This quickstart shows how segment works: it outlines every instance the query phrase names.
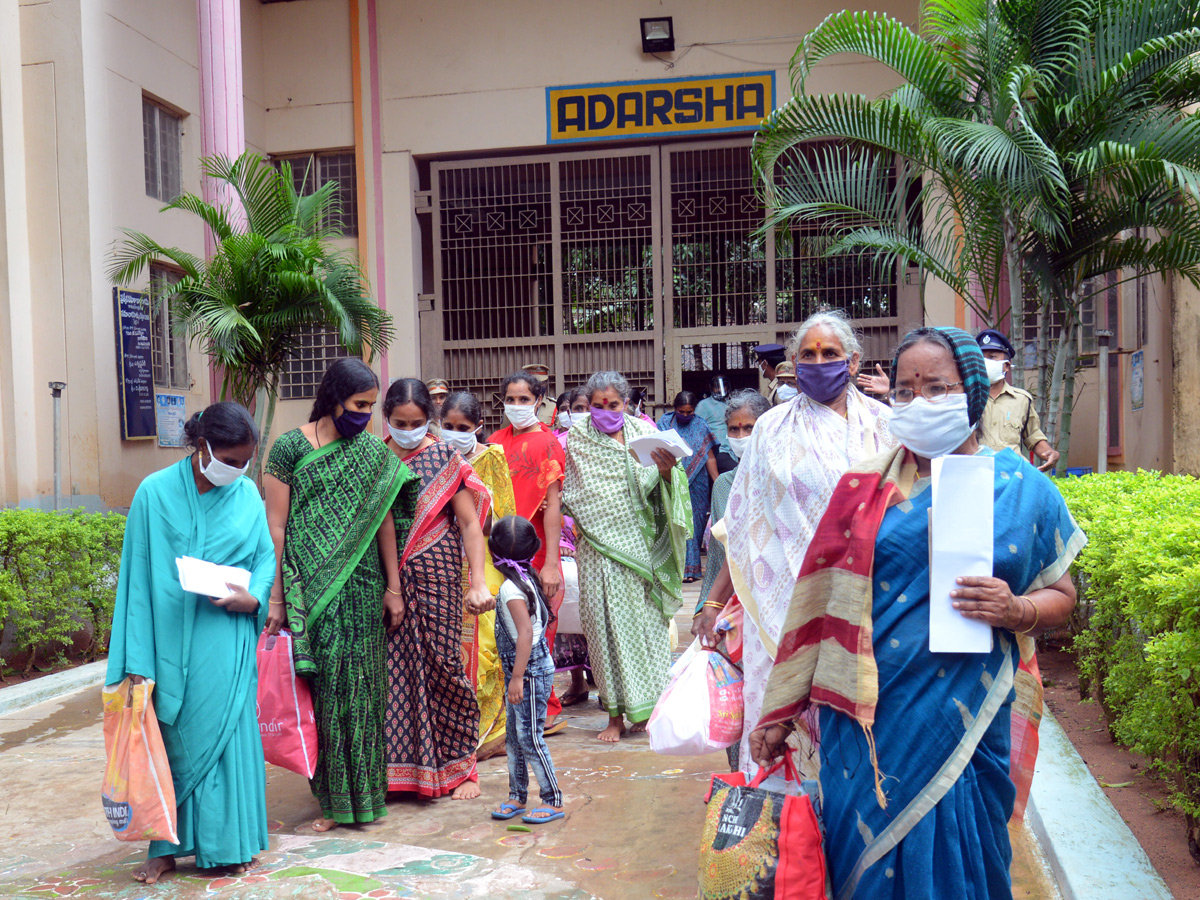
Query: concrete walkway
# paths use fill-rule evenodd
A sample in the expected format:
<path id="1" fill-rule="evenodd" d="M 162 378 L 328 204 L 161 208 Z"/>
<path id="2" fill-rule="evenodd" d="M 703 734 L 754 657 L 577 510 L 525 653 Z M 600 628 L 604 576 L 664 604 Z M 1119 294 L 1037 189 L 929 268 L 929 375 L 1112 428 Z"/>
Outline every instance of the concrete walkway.
<path id="1" fill-rule="evenodd" d="M 724 770 L 724 753 L 694 759 L 654 755 L 644 735 L 630 736 L 614 747 L 594 741 L 607 718 L 592 704 L 570 708 L 570 728 L 548 740 L 567 800 L 568 818 L 522 833 L 489 818 L 490 809 L 507 796 L 507 769 L 503 757 L 480 763 L 480 801 L 392 802 L 389 817 L 372 825 L 315 835 L 308 825 L 317 812 L 303 777 L 269 766 L 267 796 L 272 841 L 260 867 L 239 878 L 202 876 L 188 861 L 170 881 L 149 887 L 130 881 L 131 870 L 144 859 L 145 845 L 116 843 L 102 812 L 98 797 L 104 764 L 99 685 L 99 669 L 65 678 L 59 689 L 77 692 L 27 706 L 45 695 L 44 681 L 0 691 L 0 781 L 6 792 L 0 811 L 0 897 L 163 898 L 223 897 L 250 900 L 293 897 L 332 900 L 423 898 L 521 898 L 525 900 L 635 900 L 696 897 L 699 836 L 709 773 Z M 1038 845 L 1028 828 L 1012 827 L 1014 897 L 1047 900 L 1059 899 Z M 1163 894 L 1084 893 L 1072 890 L 1065 900 L 1123 900 L 1137 896 L 1164 898 Z M 1042 826 L 1041 836 L 1055 865 L 1073 867 L 1053 852 L 1059 826 Z M 1038 808 L 1072 809 L 1072 799 L 1035 792 Z M 1067 754 L 1053 738 L 1043 741 L 1044 756 Z M 689 604 L 677 619 L 682 642 L 687 642 Z M 1035 788 L 1057 778 L 1040 763 Z"/>

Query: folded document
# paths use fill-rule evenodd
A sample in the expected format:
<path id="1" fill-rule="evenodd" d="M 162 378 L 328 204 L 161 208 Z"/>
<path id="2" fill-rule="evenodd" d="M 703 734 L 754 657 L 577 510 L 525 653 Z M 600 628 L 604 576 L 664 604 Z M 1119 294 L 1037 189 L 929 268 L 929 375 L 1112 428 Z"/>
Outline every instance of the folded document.
<path id="1" fill-rule="evenodd" d="M 228 597 L 231 591 L 227 584 L 233 584 L 245 588 L 249 587 L 252 572 L 243 568 L 219 565 L 196 558 L 184 556 L 176 559 L 180 583 L 184 590 L 204 596 L 219 598 Z"/>
<path id="2" fill-rule="evenodd" d="M 652 456 L 653 451 L 659 449 L 667 449 L 678 461 L 690 455 L 694 452 L 684 439 L 673 429 L 652 434 L 640 436 L 629 440 L 629 447 L 639 462 L 644 466 L 648 467 L 656 465 Z"/>

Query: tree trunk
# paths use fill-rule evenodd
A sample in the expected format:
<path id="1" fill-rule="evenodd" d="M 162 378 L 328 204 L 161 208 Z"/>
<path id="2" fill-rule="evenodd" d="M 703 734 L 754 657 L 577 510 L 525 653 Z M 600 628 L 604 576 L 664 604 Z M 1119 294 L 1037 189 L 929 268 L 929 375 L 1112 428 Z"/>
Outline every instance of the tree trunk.
<path id="1" fill-rule="evenodd" d="M 1025 360 L 1023 280 L 1017 238 L 1017 230 L 1010 210 L 1005 210 L 1003 225 L 1006 269 L 1008 281 L 1010 308 L 1011 337 L 1016 353 L 1012 370 L 1013 385 L 1023 389 L 1025 382 Z"/>
<path id="2" fill-rule="evenodd" d="M 1052 446 L 1058 447 L 1059 422 L 1062 409 L 1061 402 L 1064 371 L 1063 367 L 1066 359 L 1065 347 L 1069 340 L 1070 328 L 1065 327 L 1060 331 L 1056 344 L 1055 357 L 1047 395 L 1047 413 L 1044 421 L 1044 429 Z"/>
<path id="3" fill-rule="evenodd" d="M 1045 304 L 1039 304 L 1037 331 L 1037 398 L 1039 418 L 1042 422 L 1046 422 L 1048 418 L 1051 393 L 1051 376 L 1049 354 L 1049 324 Z"/>
<path id="4" fill-rule="evenodd" d="M 1054 472 L 1058 476 L 1063 475 L 1067 466 L 1071 437 L 1071 423 L 1075 394 L 1076 366 L 1078 351 L 1079 324 L 1074 319 L 1074 310 L 1072 310 L 1070 327 L 1066 331 L 1070 336 L 1065 351 L 1062 403 L 1060 436 L 1056 446 L 1061 455 Z"/>
<path id="5" fill-rule="evenodd" d="M 269 382 L 260 385 L 255 394 L 255 420 L 260 437 L 252 468 L 255 480 L 261 489 L 263 485 L 262 465 L 270 446 L 270 439 L 278 396 L 278 382 Z"/>

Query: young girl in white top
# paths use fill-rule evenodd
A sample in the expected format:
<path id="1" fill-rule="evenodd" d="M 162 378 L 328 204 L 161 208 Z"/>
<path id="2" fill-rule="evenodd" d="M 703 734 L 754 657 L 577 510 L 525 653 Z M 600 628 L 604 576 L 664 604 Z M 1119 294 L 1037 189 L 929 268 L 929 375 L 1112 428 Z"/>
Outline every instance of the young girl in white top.
<path id="1" fill-rule="evenodd" d="M 489 541 L 494 566 L 506 579 L 501 587 L 496 608 L 496 643 L 504 673 L 507 692 L 506 748 L 509 772 L 510 798 L 492 813 L 493 818 L 507 820 L 519 815 L 524 823 L 541 824 L 564 817 L 563 801 L 543 732 L 547 703 L 552 688 L 555 665 L 544 636 L 551 614 L 532 560 L 541 543 L 531 522 L 520 516 L 506 516 L 493 524 Z M 528 767 L 532 767 L 539 784 L 542 805 L 527 813 Z"/>

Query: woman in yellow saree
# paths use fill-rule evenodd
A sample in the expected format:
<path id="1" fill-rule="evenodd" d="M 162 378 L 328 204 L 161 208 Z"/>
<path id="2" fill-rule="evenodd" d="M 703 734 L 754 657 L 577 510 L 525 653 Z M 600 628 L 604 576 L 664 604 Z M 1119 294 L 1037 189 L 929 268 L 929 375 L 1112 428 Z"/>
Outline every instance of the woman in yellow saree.
<path id="1" fill-rule="evenodd" d="M 479 442 L 478 437 L 483 418 L 482 408 L 477 398 L 469 392 L 455 392 L 444 401 L 441 414 L 441 438 L 456 448 L 487 487 L 492 498 L 491 521 L 517 514 L 511 477 L 503 446 Z M 464 614 L 463 647 L 467 672 L 475 684 L 480 713 L 479 742 L 476 759 L 486 759 L 504 752 L 506 732 L 506 714 L 504 680 L 495 640 L 495 612 L 489 611 L 477 616 Z M 493 594 L 497 594 L 504 578 L 494 569 L 489 552 L 486 557 L 486 579 Z M 466 588 L 466 573 L 464 568 L 464 592 Z"/>

